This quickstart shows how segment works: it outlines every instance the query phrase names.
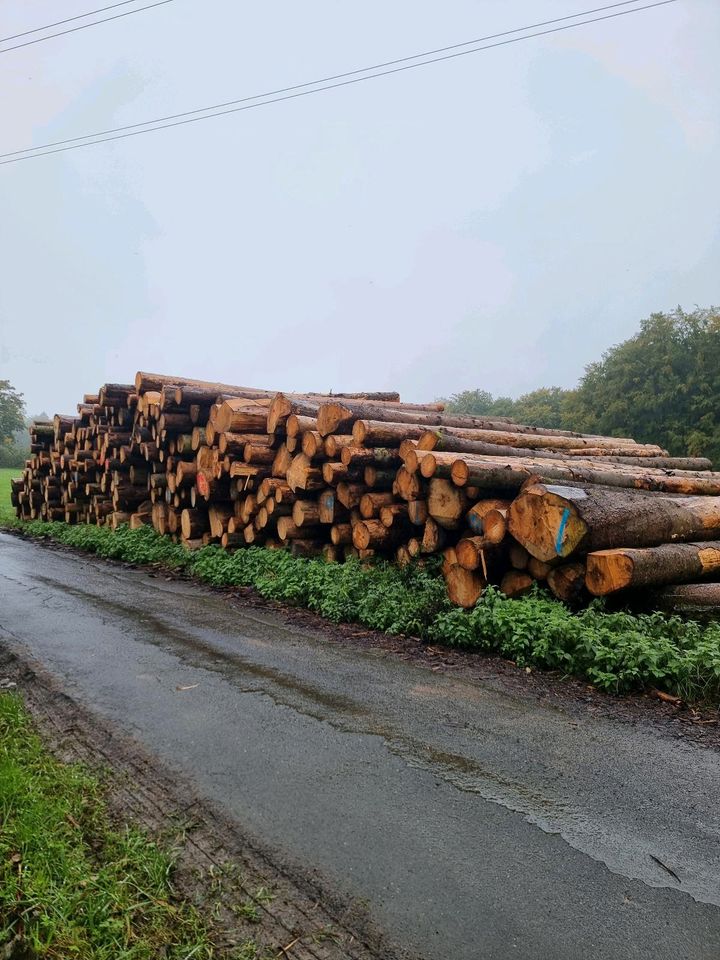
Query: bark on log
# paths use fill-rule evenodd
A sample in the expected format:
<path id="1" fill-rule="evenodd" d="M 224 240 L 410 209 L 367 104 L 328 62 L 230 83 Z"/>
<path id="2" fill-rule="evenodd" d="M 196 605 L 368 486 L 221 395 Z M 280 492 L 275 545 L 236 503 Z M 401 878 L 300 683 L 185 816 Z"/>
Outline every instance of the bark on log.
<path id="1" fill-rule="evenodd" d="M 381 465 L 387 468 L 396 468 L 400 466 L 401 460 L 396 449 L 380 447 L 376 448 L 367 448 L 360 446 L 349 446 L 341 449 L 340 458 L 343 464 L 350 468 L 358 469 L 370 465 Z"/>
<path id="2" fill-rule="evenodd" d="M 363 419 L 379 421 L 383 419 L 405 424 L 445 430 L 452 427 L 480 430 L 496 430 L 515 433 L 521 436 L 539 435 L 594 439 L 594 435 L 585 435 L 557 429 L 540 428 L 517 424 L 505 418 L 486 418 L 443 413 L 443 404 L 403 404 L 394 410 L 391 404 L 379 405 L 348 402 L 335 405 L 326 404 L 318 415 L 318 428 L 321 433 L 339 433 L 349 431 L 356 420 Z M 612 438 L 619 444 L 635 442 L 624 438 Z M 338 428 L 333 430 L 333 424 Z"/>
<path id="3" fill-rule="evenodd" d="M 619 465 L 598 466 L 598 462 L 579 461 L 575 463 L 528 460 L 504 461 L 500 458 L 467 459 L 455 460 L 450 471 L 453 482 L 460 486 L 470 484 L 488 489 L 518 490 L 529 478 L 548 483 L 571 481 L 630 489 L 635 489 L 692 495 L 720 496 L 720 473 L 699 474 L 680 471 L 636 470 Z"/>
<path id="4" fill-rule="evenodd" d="M 593 457 L 600 458 L 608 462 L 635 466 L 698 471 L 712 470 L 712 463 L 709 459 L 701 457 L 685 457 L 655 456 L 652 451 L 640 450 L 638 456 L 629 455 L 626 447 L 606 449 L 591 447 L 578 450 L 553 448 L 535 449 L 522 445 L 522 436 L 518 436 L 518 445 L 506 445 L 466 439 L 428 430 L 422 434 L 417 443 L 417 449 L 424 451 L 451 452 L 488 456 L 494 456 L 520 458 L 563 459 L 570 457 Z M 411 461 L 406 463 L 407 469 L 415 469 Z"/>
<path id="5" fill-rule="evenodd" d="M 342 481 L 337 487 L 337 499 L 346 509 L 351 509 L 358 506 L 362 497 L 367 491 L 367 489 L 364 484 L 350 483 Z"/>
<path id="6" fill-rule="evenodd" d="M 591 593 L 598 596 L 610 594 L 618 590 L 692 581 L 715 575 L 720 571 L 720 541 L 704 543 L 676 543 L 644 548 L 607 549 L 590 553 L 587 558 L 586 584 Z"/>
<path id="7" fill-rule="evenodd" d="M 677 541 L 710 540 L 720 538 L 720 498 L 703 496 L 678 497 L 644 496 L 631 490 L 605 488 L 596 486 L 572 487 L 536 483 L 525 488 L 511 505 L 509 517 L 510 532 L 531 554 L 541 560 L 549 561 L 591 551 L 623 546 L 650 546 Z"/>
<path id="8" fill-rule="evenodd" d="M 353 526 L 353 544 L 358 550 L 373 549 L 381 549 L 386 550 L 396 546 L 402 536 L 401 532 L 383 525 L 379 519 L 369 519 L 360 521 Z"/>
<path id="9" fill-rule="evenodd" d="M 299 395 L 275 393 L 268 416 L 268 432 L 275 432 L 279 425 L 286 422 L 288 417 L 293 414 L 316 417 L 321 406 L 332 398 L 327 395 L 317 394 Z M 360 394 L 355 398 L 360 402 L 371 400 L 399 404 L 399 394 L 392 392 L 383 392 L 372 394 Z M 351 399 L 344 394 L 336 394 L 334 397 Z"/>
<path id="10" fill-rule="evenodd" d="M 649 598 L 653 607 L 669 610 L 677 613 L 710 616 L 714 619 L 720 618 L 720 583 L 700 583 L 698 584 L 674 584 L 652 591 Z"/>

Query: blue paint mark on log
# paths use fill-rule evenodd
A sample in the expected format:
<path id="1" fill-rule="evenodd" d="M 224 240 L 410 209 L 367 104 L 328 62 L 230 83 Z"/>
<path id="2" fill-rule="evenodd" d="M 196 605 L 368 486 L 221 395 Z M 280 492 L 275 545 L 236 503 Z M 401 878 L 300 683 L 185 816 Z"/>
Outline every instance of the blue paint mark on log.
<path id="1" fill-rule="evenodd" d="M 565 507 L 559 526 L 555 544 L 555 551 L 560 557 L 562 554 L 562 542 L 566 527 L 570 514 L 570 510 Z"/>

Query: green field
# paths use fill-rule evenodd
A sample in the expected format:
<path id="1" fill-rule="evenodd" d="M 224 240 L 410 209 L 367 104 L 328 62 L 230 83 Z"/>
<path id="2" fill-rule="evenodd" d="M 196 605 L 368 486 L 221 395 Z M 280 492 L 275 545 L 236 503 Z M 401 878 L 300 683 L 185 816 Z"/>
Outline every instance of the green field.
<path id="1" fill-rule="evenodd" d="M 22 471 L 17 468 L 0 468 L 0 522 L 7 519 L 14 517 L 14 510 L 10 503 L 10 479 L 20 475 Z"/>

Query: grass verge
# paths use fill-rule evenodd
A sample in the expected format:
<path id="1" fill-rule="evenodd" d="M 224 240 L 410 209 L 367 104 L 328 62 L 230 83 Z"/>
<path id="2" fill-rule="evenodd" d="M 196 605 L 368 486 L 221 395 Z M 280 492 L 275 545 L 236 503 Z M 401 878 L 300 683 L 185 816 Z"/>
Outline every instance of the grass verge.
<path id="1" fill-rule="evenodd" d="M 11 505 L 10 500 L 10 479 L 21 475 L 22 470 L 15 468 L 0 468 L 0 522 L 7 522 L 13 519 L 15 515 L 14 509 Z"/>
<path id="2" fill-rule="evenodd" d="M 169 960 L 209 960 L 215 955 L 204 924 L 194 907 L 173 897 L 171 856 L 134 826 L 116 827 L 109 820 L 100 782 L 78 764 L 64 764 L 55 759 L 43 745 L 18 695 L 3 692 L 0 696 L 0 955 L 21 959 L 78 957 L 87 960 L 150 960 L 161 956 Z"/>
<path id="3" fill-rule="evenodd" d="M 357 623 L 389 633 L 417 636 L 426 641 L 497 654 L 523 665 L 532 665 L 586 678 L 600 689 L 616 694 L 653 687 L 694 703 L 720 704 L 720 622 L 703 625 L 674 616 L 607 611 L 599 600 L 577 614 L 539 590 L 518 600 L 508 599 L 490 588 L 470 612 L 456 608 L 449 604 L 437 562 L 400 568 L 384 561 L 368 566 L 352 561 L 336 565 L 313 559 L 295 558 L 283 551 L 252 548 L 230 552 L 212 545 L 191 553 L 147 527 L 136 530 L 36 522 L 14 524 L 32 537 L 44 537 L 109 558 L 141 565 L 158 565 L 185 572 L 210 585 L 254 587 L 263 597 L 311 609 L 334 622 Z"/>

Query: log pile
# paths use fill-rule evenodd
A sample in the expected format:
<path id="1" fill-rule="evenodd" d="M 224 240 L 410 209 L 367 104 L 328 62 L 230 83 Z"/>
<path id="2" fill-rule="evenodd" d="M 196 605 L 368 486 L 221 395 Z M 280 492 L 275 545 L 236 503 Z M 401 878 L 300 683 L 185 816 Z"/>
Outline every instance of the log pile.
<path id="1" fill-rule="evenodd" d="M 506 419 L 448 414 L 441 404 L 402 404 L 396 392 L 347 395 L 291 394 L 140 372 L 132 384 L 104 384 L 96 394 L 86 394 L 74 413 L 31 425 L 31 455 L 22 477 L 12 482 L 12 498 L 20 518 L 138 527 L 148 525 L 192 549 L 213 542 L 231 550 L 255 544 L 287 549 L 297 556 L 324 556 L 328 561 L 389 556 L 401 564 L 440 553 L 449 597 L 460 606 L 471 607 L 490 582 L 512 597 L 525 593 L 539 580 L 560 598 L 571 602 L 630 588 L 658 588 L 720 577 L 720 476 L 704 458 L 676 458 L 652 444 L 518 424 Z"/>

